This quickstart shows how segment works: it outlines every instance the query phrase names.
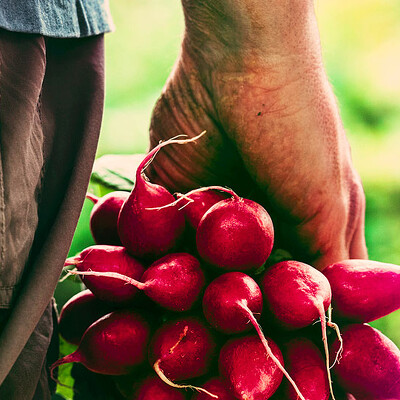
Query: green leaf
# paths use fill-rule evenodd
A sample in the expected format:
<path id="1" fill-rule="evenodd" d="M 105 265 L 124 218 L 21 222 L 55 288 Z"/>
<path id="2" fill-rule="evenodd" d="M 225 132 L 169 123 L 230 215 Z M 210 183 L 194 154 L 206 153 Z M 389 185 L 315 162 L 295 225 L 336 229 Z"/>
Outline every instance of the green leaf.
<path id="1" fill-rule="evenodd" d="M 91 183 L 100 185 L 100 192 L 106 192 L 118 190 L 125 191 L 131 191 L 134 185 L 136 169 L 146 154 L 135 154 L 133 155 L 106 155 L 99 158 L 95 161 L 91 178 Z"/>
<path id="2" fill-rule="evenodd" d="M 122 400 L 122 396 L 117 389 L 116 384 L 111 376 L 96 374 L 88 370 L 82 365 L 78 363 L 68 363 L 60 366 L 58 370 L 58 379 L 63 385 L 57 385 L 56 395 L 53 396 L 53 400 L 58 400 L 62 399 L 67 400 Z M 67 343 L 60 335 L 60 357 L 73 353 L 78 346 Z"/>
<path id="3" fill-rule="evenodd" d="M 266 269 L 275 264 L 283 261 L 292 260 L 293 258 L 291 254 L 287 251 L 283 249 L 277 248 L 279 249 L 273 249 L 269 257 L 265 263 L 259 268 L 254 272 L 256 276 L 260 275 L 264 273 Z"/>
<path id="4" fill-rule="evenodd" d="M 72 363 L 61 365 L 58 369 L 58 381 L 62 383 L 62 385 L 57 384 L 56 394 L 60 395 L 66 400 L 73 400 L 74 393 L 73 389 L 74 385 L 74 379 L 71 375 Z M 59 337 L 60 343 L 60 357 L 64 357 L 66 355 L 70 354 L 76 350 L 77 346 L 67 343 L 61 336 Z"/>

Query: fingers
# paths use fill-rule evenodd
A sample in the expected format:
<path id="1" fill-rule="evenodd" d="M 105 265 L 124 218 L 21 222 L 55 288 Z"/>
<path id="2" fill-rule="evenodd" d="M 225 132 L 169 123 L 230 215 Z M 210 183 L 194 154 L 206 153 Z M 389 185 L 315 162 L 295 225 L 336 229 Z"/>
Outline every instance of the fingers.
<path id="1" fill-rule="evenodd" d="M 358 218 L 355 230 L 352 238 L 350 243 L 349 252 L 349 258 L 356 259 L 368 259 L 368 253 L 365 238 L 365 199 L 363 191 L 360 195 L 360 199 L 357 207 L 358 213 Z"/>
<path id="2" fill-rule="evenodd" d="M 368 259 L 368 253 L 365 240 L 365 236 L 364 227 L 360 226 L 357 230 L 350 248 L 349 258 L 356 259 Z"/>
<path id="3" fill-rule="evenodd" d="M 365 239 L 365 196 L 359 179 L 356 173 L 352 172 L 346 182 L 346 187 L 345 196 L 342 196 L 341 201 L 343 205 L 342 209 L 343 213 L 338 210 L 332 214 L 333 219 L 316 222 L 311 221 L 311 225 L 315 224 L 316 237 L 313 239 L 315 243 L 320 243 L 320 253 L 315 259 L 313 265 L 321 270 L 331 264 L 347 259 L 367 259 L 368 256 Z M 325 225 L 328 229 L 331 224 L 331 231 L 335 234 L 328 241 L 324 241 L 320 234 L 318 234 L 320 228 Z"/>

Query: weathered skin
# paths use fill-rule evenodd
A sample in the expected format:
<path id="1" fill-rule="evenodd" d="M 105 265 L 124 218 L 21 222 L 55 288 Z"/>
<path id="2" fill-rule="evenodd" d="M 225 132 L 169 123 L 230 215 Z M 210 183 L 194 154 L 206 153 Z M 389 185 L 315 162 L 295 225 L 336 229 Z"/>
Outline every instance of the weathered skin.
<path id="1" fill-rule="evenodd" d="M 277 246 L 286 246 L 296 258 L 322 268 L 344 258 L 367 258 L 364 236 L 364 196 L 360 180 L 352 165 L 350 151 L 333 93 L 326 76 L 322 61 L 317 25 L 312 0 L 182 0 L 186 24 L 181 53 L 154 111 L 150 130 L 151 148 L 161 140 L 180 134 L 192 137 L 207 129 L 207 134 L 196 143 L 185 146 L 169 146 L 163 149 L 147 171 L 153 181 L 164 185 L 171 190 L 185 191 L 200 186 L 215 184 L 230 186 L 242 196 L 250 196 L 260 202 L 271 213 L 277 233 Z"/>

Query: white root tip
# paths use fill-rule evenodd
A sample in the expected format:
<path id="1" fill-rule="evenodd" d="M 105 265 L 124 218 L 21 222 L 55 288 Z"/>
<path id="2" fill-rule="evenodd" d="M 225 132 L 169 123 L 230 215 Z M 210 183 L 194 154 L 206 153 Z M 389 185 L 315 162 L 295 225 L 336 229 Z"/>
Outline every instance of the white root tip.
<path id="1" fill-rule="evenodd" d="M 77 269 L 76 267 L 71 270 L 69 270 L 65 268 L 64 271 L 65 272 L 67 273 L 63 276 L 65 277 L 60 278 L 58 282 L 61 283 L 68 279 L 72 274 L 68 273 L 71 271 L 76 271 Z"/>
<path id="2" fill-rule="evenodd" d="M 338 352 L 336 354 L 335 359 L 333 363 L 330 367 L 330 369 L 333 368 L 336 363 L 339 363 L 343 352 L 343 341 L 339 326 L 336 323 L 332 322 L 332 313 L 333 309 L 331 304 L 328 309 L 328 318 L 327 325 L 335 330 L 337 337 L 339 341 L 340 345 Z"/>
<path id="3" fill-rule="evenodd" d="M 316 305 L 320 315 L 321 328 L 322 332 L 322 338 L 324 349 L 325 354 L 326 368 L 328 380 L 330 392 L 333 400 L 335 400 L 335 398 L 333 388 L 332 379 L 330 371 L 329 360 L 329 351 L 327 335 L 326 326 L 326 319 L 325 310 L 322 302 L 317 304 Z"/>
<path id="4" fill-rule="evenodd" d="M 207 133 L 205 130 L 196 136 L 191 138 L 187 138 L 187 135 L 178 135 L 169 139 L 165 141 L 160 141 L 158 145 L 148 152 L 143 161 L 139 165 L 137 170 L 137 174 L 141 175 L 147 167 L 151 164 L 159 150 L 163 147 L 170 144 L 185 144 L 197 141 L 197 140 Z M 180 137 L 186 137 L 186 139 L 177 139 Z"/>
<path id="5" fill-rule="evenodd" d="M 337 324 L 330 321 L 328 321 L 326 325 L 334 329 L 335 331 L 340 344 L 339 348 L 336 354 L 335 359 L 330 368 L 331 369 L 337 364 L 335 363 L 340 363 L 340 360 L 342 356 L 343 350 L 343 341 L 339 326 Z"/>
<path id="6" fill-rule="evenodd" d="M 178 209 L 180 210 L 187 206 L 189 203 L 194 202 L 194 200 L 189 198 L 184 195 L 181 195 L 178 199 L 171 203 L 167 204 L 163 206 L 155 207 L 148 207 L 144 209 L 147 210 L 155 210 L 159 211 L 159 210 L 175 206 L 176 205 L 184 199 L 188 201 L 187 203 L 186 203 Z"/>
<path id="7" fill-rule="evenodd" d="M 191 385 L 177 384 L 167 378 L 164 373 L 160 367 L 161 360 L 159 359 L 154 363 L 153 367 L 155 371 L 161 380 L 168 385 L 175 388 L 180 389 L 188 389 L 195 390 L 199 392 L 202 392 L 208 395 L 213 398 L 218 399 L 219 397 L 203 388 Z"/>

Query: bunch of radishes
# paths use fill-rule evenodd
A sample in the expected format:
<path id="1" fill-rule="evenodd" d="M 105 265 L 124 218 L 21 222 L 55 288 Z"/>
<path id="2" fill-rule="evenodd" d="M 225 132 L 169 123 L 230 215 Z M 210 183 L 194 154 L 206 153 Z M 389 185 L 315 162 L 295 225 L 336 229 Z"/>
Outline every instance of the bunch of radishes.
<path id="1" fill-rule="evenodd" d="M 272 250 L 274 238 L 273 224 L 266 210 L 254 201 L 242 198 L 229 189 L 217 187 L 202 188 L 174 198 L 164 187 L 148 182 L 143 171 L 162 146 L 195 141 L 174 139 L 160 144 L 148 154 L 137 169 L 135 186 L 131 193 L 114 192 L 97 200 L 91 216 L 91 229 L 97 245 L 88 248 L 65 262 L 76 267 L 69 272 L 79 275 L 88 289 L 71 298 L 60 313 L 60 332 L 67 341 L 78 345 L 78 349 L 55 363 L 52 368 L 71 362 L 80 362 L 93 372 L 110 375 L 127 375 L 130 389 L 124 392 L 130 400 L 234 399 L 247 400 L 285 399 L 327 400 L 332 397 L 361 400 L 385 399 L 390 400 L 400 399 L 400 351 L 390 340 L 367 323 L 400 308 L 400 266 L 364 260 L 346 260 L 330 266 L 321 272 L 302 262 L 285 261 L 263 268 Z M 323 332 L 317 340 L 312 324 L 319 321 Z M 331 319 L 332 310 L 336 319 L 343 322 L 339 327 Z M 327 335 L 327 326 L 332 328 L 332 335 Z M 329 346 L 328 336 L 334 337 Z"/>

